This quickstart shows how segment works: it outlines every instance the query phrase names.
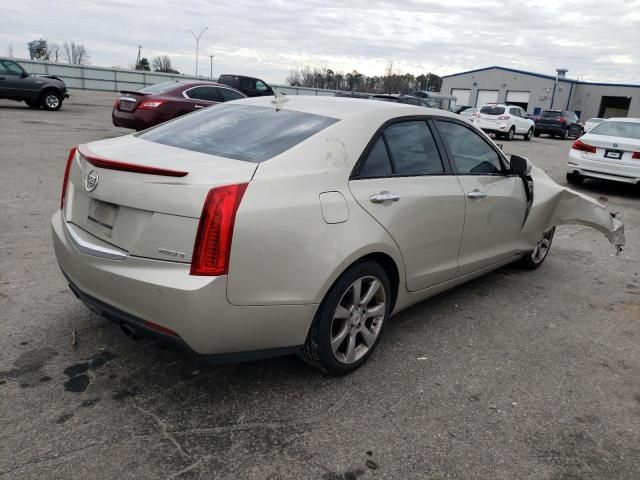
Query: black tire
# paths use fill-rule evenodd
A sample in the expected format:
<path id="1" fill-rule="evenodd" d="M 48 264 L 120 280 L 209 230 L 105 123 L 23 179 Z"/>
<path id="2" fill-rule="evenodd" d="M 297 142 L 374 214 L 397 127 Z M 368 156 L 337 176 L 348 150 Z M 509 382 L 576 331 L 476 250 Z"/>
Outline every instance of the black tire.
<path id="1" fill-rule="evenodd" d="M 540 133 L 534 130 L 534 136 L 537 137 L 535 138 L 540 137 Z"/>
<path id="2" fill-rule="evenodd" d="M 514 139 L 515 133 L 515 127 L 511 127 L 505 136 L 505 140 L 510 141 L 511 141 Z"/>
<path id="3" fill-rule="evenodd" d="M 539 268 L 547 257 L 551 247 L 555 231 L 555 226 L 543 233 L 543 237 L 534 250 L 526 254 L 518 261 L 518 265 L 522 268 L 529 270 L 533 270 Z M 539 253 L 539 248 L 544 248 L 543 253 Z"/>
<path id="4" fill-rule="evenodd" d="M 574 173 L 567 173 L 566 176 L 566 180 L 569 184 L 574 185 L 581 185 L 584 181 L 584 177 L 578 174 Z"/>
<path id="5" fill-rule="evenodd" d="M 392 301 L 392 293 L 388 276 L 383 268 L 376 262 L 368 260 L 354 264 L 339 277 L 327 293 L 317 311 L 311 326 L 305 343 L 298 355 L 305 362 L 325 373 L 337 376 L 342 376 L 350 373 L 362 365 L 374 351 L 382 335 L 384 327 L 389 315 Z M 373 342 L 359 359 L 348 363 L 341 361 L 336 357 L 342 352 L 333 352 L 331 345 L 331 338 L 333 334 L 335 316 L 338 308 L 348 297 L 355 282 L 362 278 L 377 279 L 380 283 L 380 289 L 384 290 L 384 316 L 377 320 L 380 326 Z M 361 323 L 371 333 L 370 328 L 375 328 L 375 318 L 365 318 Z M 352 312 L 349 320 L 345 319 L 343 323 L 344 327 L 338 330 L 351 332 L 352 327 L 348 326 L 354 317 Z M 338 345 L 338 350 L 352 334 L 348 333 Z M 362 334 L 353 333 L 354 343 L 359 338 L 363 340 Z M 371 327 L 366 326 L 371 319 Z M 336 336 L 340 336 L 339 331 Z"/>
<path id="6" fill-rule="evenodd" d="M 29 100 L 25 100 L 25 103 L 31 108 L 37 109 L 40 108 L 41 105 L 39 101 Z"/>
<path id="7" fill-rule="evenodd" d="M 41 105 L 45 110 L 52 111 L 56 111 L 60 109 L 63 103 L 63 99 L 61 95 L 57 91 L 51 90 L 47 90 L 41 94 L 40 101 Z"/>
<path id="8" fill-rule="evenodd" d="M 530 128 L 527 133 L 523 137 L 525 141 L 531 141 L 532 138 L 534 134 L 534 132 L 533 128 Z"/>

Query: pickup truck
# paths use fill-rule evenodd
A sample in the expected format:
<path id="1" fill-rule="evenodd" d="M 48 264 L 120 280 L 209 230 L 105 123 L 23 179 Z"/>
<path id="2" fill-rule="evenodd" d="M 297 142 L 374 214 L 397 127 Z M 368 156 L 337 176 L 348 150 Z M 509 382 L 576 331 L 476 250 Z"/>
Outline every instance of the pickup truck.
<path id="1" fill-rule="evenodd" d="M 0 99 L 8 99 L 18 101 L 23 101 L 31 108 L 41 108 L 54 111 L 60 109 L 64 99 L 69 97 L 64 80 L 54 76 L 31 75 L 25 71 L 23 67 L 13 59 L 0 57 Z"/>

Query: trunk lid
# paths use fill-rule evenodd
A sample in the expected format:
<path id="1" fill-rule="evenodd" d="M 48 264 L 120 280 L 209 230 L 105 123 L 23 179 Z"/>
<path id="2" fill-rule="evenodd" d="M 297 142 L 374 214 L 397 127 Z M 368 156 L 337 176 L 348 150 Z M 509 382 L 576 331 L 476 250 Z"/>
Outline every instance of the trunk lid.
<path id="1" fill-rule="evenodd" d="M 96 142 L 80 147 L 71 167 L 65 213 L 65 219 L 98 238 L 134 255 L 157 259 L 190 262 L 199 219 L 205 199 L 210 189 L 218 186 L 249 182 L 257 168 L 257 164 L 190 151 L 140 139 L 132 135 L 119 138 Z"/>

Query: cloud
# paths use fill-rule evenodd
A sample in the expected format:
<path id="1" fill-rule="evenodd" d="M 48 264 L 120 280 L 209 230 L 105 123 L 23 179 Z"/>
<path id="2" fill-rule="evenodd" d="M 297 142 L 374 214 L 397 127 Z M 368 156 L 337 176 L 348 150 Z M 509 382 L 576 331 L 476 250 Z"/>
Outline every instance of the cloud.
<path id="1" fill-rule="evenodd" d="M 46 24 L 36 20 L 42 8 L 42 0 L 24 0 L 3 5 L 3 31 L 0 35 L 0 48 L 6 49 L 11 42 L 15 56 L 27 56 L 26 42 L 41 35 L 51 42 L 73 40 L 86 44 L 93 64 L 128 66 L 134 63 L 139 45 L 143 46 L 143 55 L 149 58 L 159 54 L 168 54 L 178 70 L 193 74 L 195 63 L 195 41 L 187 29 L 198 31 L 205 26 L 210 27 L 200 42 L 200 73 L 209 73 L 209 56 L 214 55 L 214 73 L 248 73 L 276 82 L 283 82 L 289 69 L 309 64 L 325 65 L 337 70 L 349 71 L 354 69 L 370 75 L 381 74 L 389 60 L 400 70 L 417 74 L 432 71 L 440 75 L 493 65 L 512 67 L 552 74 L 557 67 L 569 68 L 569 75 L 592 81 L 637 82 L 640 66 L 637 51 L 640 40 L 640 0 L 613 0 L 605 3 L 599 0 L 532 1 L 452 0 L 447 2 L 414 0 L 378 1 L 353 0 L 347 3 L 334 0 L 261 1 L 233 0 L 175 2 L 170 0 L 114 0 L 98 3 L 75 0 L 57 0 L 55 9 L 48 11 Z"/>

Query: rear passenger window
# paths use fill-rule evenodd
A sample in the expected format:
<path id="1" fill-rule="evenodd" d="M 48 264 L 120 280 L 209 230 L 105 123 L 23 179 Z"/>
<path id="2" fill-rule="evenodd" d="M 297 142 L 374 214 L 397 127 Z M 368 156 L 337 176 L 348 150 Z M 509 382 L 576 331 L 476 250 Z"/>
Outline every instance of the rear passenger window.
<path id="1" fill-rule="evenodd" d="M 415 175 L 438 174 L 444 173 L 444 168 L 431 132 L 425 121 L 412 121 L 394 124 L 386 128 L 383 134 L 387 142 L 394 172 L 397 175 Z"/>
<path id="2" fill-rule="evenodd" d="M 245 97 L 239 93 L 229 89 L 225 88 L 219 88 L 218 91 L 222 98 L 223 102 L 240 99 Z"/>
<path id="3" fill-rule="evenodd" d="M 359 171 L 359 177 L 369 178 L 374 177 L 392 176 L 392 171 L 390 162 L 382 136 L 380 136 Z"/>
<path id="4" fill-rule="evenodd" d="M 520 117 L 520 114 L 519 109 L 515 108 L 511 108 L 510 110 L 510 114 L 515 116 Z"/>
<path id="5" fill-rule="evenodd" d="M 208 101 L 217 102 L 223 101 L 222 100 L 219 94 L 219 89 L 214 87 L 203 86 L 201 87 L 197 87 L 190 89 L 185 92 L 188 97 L 192 99 Z"/>
<path id="6" fill-rule="evenodd" d="M 488 174 L 497 174 L 502 173 L 503 169 L 498 153 L 478 134 L 472 130 L 466 127 L 456 123 L 444 121 L 437 121 L 438 128 L 444 140 L 447 144 L 456 164 L 458 173 L 463 174 L 483 175 Z"/>

